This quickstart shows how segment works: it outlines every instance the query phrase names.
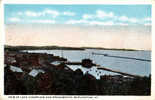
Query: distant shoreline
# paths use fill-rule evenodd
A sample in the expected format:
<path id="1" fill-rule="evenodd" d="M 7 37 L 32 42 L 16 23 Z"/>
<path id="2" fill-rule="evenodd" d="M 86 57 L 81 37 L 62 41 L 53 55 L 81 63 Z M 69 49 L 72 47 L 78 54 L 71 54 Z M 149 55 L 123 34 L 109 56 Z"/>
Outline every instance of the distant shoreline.
<path id="1" fill-rule="evenodd" d="M 118 51 L 116 50 L 121 51 L 152 51 L 150 50 L 141 50 L 131 49 L 117 48 L 109 48 L 95 47 L 72 47 L 58 46 L 15 46 L 5 45 L 4 48 L 6 50 L 16 51 L 23 50 L 82 50 L 91 49 L 106 50 L 114 50 Z"/>

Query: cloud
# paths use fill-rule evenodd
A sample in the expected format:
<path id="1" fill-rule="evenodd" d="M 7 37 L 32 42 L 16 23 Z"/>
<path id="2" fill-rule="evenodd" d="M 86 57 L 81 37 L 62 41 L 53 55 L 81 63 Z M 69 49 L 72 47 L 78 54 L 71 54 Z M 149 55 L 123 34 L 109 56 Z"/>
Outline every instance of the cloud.
<path id="1" fill-rule="evenodd" d="M 55 24 L 57 22 L 54 20 L 31 20 L 30 23 L 43 23 L 46 24 L 44 23 L 51 24 Z"/>
<path id="2" fill-rule="evenodd" d="M 13 23 L 18 22 L 24 23 L 23 22 L 23 21 L 27 23 L 41 23 L 54 24 L 57 22 L 54 20 L 41 19 L 35 20 L 20 20 L 22 19 L 15 17 L 11 17 L 13 18 L 9 18 L 9 21 Z"/>
<path id="3" fill-rule="evenodd" d="M 152 21 L 150 17 L 146 17 L 148 18 L 144 18 L 144 21 Z"/>
<path id="4" fill-rule="evenodd" d="M 85 14 L 81 17 L 84 19 L 92 19 L 93 17 L 94 16 L 89 14 Z"/>
<path id="5" fill-rule="evenodd" d="M 72 20 L 66 21 L 66 24 L 88 24 L 88 21 L 86 20 L 80 19 L 82 20 Z"/>
<path id="6" fill-rule="evenodd" d="M 45 10 L 37 12 L 33 11 L 29 10 L 31 11 L 28 10 L 23 12 L 17 12 L 17 15 L 22 16 L 34 17 L 45 16 L 49 16 L 49 15 L 55 18 L 56 17 L 60 15 L 60 13 L 58 11 L 49 9 L 45 9 Z"/>
<path id="7" fill-rule="evenodd" d="M 128 21 L 130 19 L 126 16 L 123 16 L 119 17 L 119 20 L 125 22 L 123 21 Z"/>
<path id="8" fill-rule="evenodd" d="M 68 16 L 75 16 L 76 15 L 75 12 L 68 12 L 70 11 L 60 12 L 55 10 L 49 9 L 44 9 L 44 10 L 39 12 L 29 11 L 21 12 L 17 12 L 17 15 L 21 16 L 25 15 L 30 17 L 34 17 L 45 16 L 52 16 L 53 18 L 57 18 L 56 17 L 61 15 L 62 17 L 62 15 L 65 16 L 63 15 Z"/>
<path id="9" fill-rule="evenodd" d="M 40 13 L 31 11 L 26 11 L 25 14 L 26 16 L 37 17 L 42 15 L 42 13 L 38 12 Z"/>
<path id="10" fill-rule="evenodd" d="M 42 12 L 43 15 L 48 14 L 53 15 L 51 16 L 56 17 L 60 15 L 60 13 L 58 11 L 49 9 L 47 9 Z"/>
<path id="11" fill-rule="evenodd" d="M 73 12 L 63 12 L 63 15 L 70 16 L 74 16 L 77 15 Z"/>
<path id="12" fill-rule="evenodd" d="M 114 25 L 114 22 L 112 21 L 101 21 L 103 22 L 99 21 L 95 21 L 97 20 L 90 21 L 82 19 L 80 20 L 72 20 L 66 21 L 66 24 L 81 24 L 94 25 Z"/>
<path id="13" fill-rule="evenodd" d="M 106 12 L 101 10 L 97 10 L 96 13 L 97 14 L 96 17 L 100 18 L 104 18 L 109 17 L 110 18 L 115 17 L 113 12 L 109 12 L 109 13 Z"/>
<path id="14" fill-rule="evenodd" d="M 140 24 L 144 24 L 142 25 L 149 24 L 150 26 L 151 22 L 151 18 L 149 17 L 139 19 L 141 18 L 137 19 L 139 18 L 130 18 L 126 16 L 122 16 L 117 19 L 121 22 L 129 22 L 133 24 L 137 23 Z"/>
<path id="15" fill-rule="evenodd" d="M 128 21 L 132 23 L 137 23 L 138 21 L 138 19 L 134 18 L 130 18 Z"/>
<path id="16" fill-rule="evenodd" d="M 118 20 L 121 22 L 127 22 L 131 24 L 136 24 L 134 23 L 145 25 L 151 25 L 151 18 L 150 17 L 142 18 L 137 19 L 139 18 L 133 18 L 135 17 L 130 18 L 126 16 L 121 16 L 119 17 L 118 15 Z"/>
<path id="17" fill-rule="evenodd" d="M 130 18 L 126 16 L 117 16 L 118 20 L 122 22 L 126 22 L 135 23 L 140 22 L 140 20 L 136 18 Z"/>
<path id="18" fill-rule="evenodd" d="M 13 22 L 20 22 L 22 20 L 16 17 L 13 17 L 8 19 L 10 20 L 8 21 Z"/>
<path id="19" fill-rule="evenodd" d="M 17 15 L 23 15 L 23 12 L 17 12 Z"/>
<path id="20" fill-rule="evenodd" d="M 114 22 L 112 21 L 106 21 L 102 22 L 98 21 L 91 21 L 90 20 L 89 25 L 114 25 Z"/>
<path id="21" fill-rule="evenodd" d="M 147 26 L 151 26 L 151 23 L 146 23 L 143 25 Z"/>
<path id="22" fill-rule="evenodd" d="M 92 14 L 83 14 L 82 17 L 84 19 L 98 19 L 96 18 L 101 19 L 106 19 L 111 18 L 109 19 L 114 18 L 116 18 L 115 14 L 112 12 L 106 12 L 102 10 L 96 10 L 96 13 Z"/>
<path id="23" fill-rule="evenodd" d="M 130 24 L 126 23 L 117 23 L 117 25 L 119 25 L 126 26 Z"/>
<path id="24" fill-rule="evenodd" d="M 152 19 L 149 17 L 146 18 L 145 19 L 144 17 L 143 22 L 145 26 L 149 26 L 152 25 Z"/>

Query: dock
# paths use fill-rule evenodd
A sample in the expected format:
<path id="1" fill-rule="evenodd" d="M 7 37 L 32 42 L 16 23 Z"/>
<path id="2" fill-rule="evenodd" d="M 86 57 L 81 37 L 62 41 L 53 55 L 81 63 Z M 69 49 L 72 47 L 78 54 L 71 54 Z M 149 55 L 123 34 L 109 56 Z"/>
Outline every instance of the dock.
<path id="1" fill-rule="evenodd" d="M 103 70 L 111 72 L 120 74 L 125 76 L 134 77 L 142 77 L 142 76 L 131 74 L 128 73 L 115 70 L 109 68 L 99 65 L 93 63 L 89 63 L 90 66 L 85 68 L 90 68 L 94 66 L 95 66 L 98 68 L 96 69 Z M 84 62 L 64 62 L 64 64 L 69 65 L 81 65 L 82 67 L 83 63 Z M 83 67 L 85 67 L 84 65 Z"/>

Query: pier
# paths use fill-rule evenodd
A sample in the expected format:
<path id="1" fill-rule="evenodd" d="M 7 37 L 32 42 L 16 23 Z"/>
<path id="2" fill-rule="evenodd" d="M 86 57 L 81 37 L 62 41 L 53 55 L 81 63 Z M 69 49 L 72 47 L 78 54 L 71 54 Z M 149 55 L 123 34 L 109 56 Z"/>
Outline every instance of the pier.
<path id="1" fill-rule="evenodd" d="M 117 56 L 110 55 L 108 54 L 96 53 L 92 52 L 92 55 L 102 55 L 106 57 L 112 57 L 116 58 L 129 59 L 135 60 L 144 61 L 151 62 L 151 60 L 145 59 L 136 58 L 130 57 Z"/>

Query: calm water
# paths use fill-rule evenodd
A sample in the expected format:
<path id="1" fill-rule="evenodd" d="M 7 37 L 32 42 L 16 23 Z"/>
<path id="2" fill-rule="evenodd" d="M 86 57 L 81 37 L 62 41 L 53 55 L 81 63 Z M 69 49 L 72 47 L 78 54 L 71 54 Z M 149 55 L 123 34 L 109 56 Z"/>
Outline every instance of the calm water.
<path id="1" fill-rule="evenodd" d="M 44 53 L 53 54 L 58 56 L 62 56 L 66 58 L 70 61 L 80 61 L 85 58 L 89 58 L 93 60 L 94 63 L 98 64 L 111 69 L 129 73 L 144 76 L 148 76 L 151 72 L 151 62 L 146 61 L 142 61 L 131 59 L 124 59 L 120 58 L 108 57 L 101 55 L 92 55 L 92 52 L 96 53 L 109 54 L 107 55 L 117 56 L 128 57 L 144 59 L 151 60 L 151 52 L 149 51 L 128 51 L 104 50 L 88 49 L 83 51 L 77 50 L 42 50 L 28 50 L 28 52 L 39 53 Z M 89 71 L 89 73 L 94 75 L 95 76 L 99 79 L 99 76 L 105 74 L 115 74 L 115 73 L 104 71 L 99 71 L 94 67 L 90 69 L 83 68 L 80 66 L 69 66 L 74 70 L 78 69 L 76 68 L 81 68 L 85 74 L 86 71 Z M 100 75 L 96 75 L 100 73 Z"/>

